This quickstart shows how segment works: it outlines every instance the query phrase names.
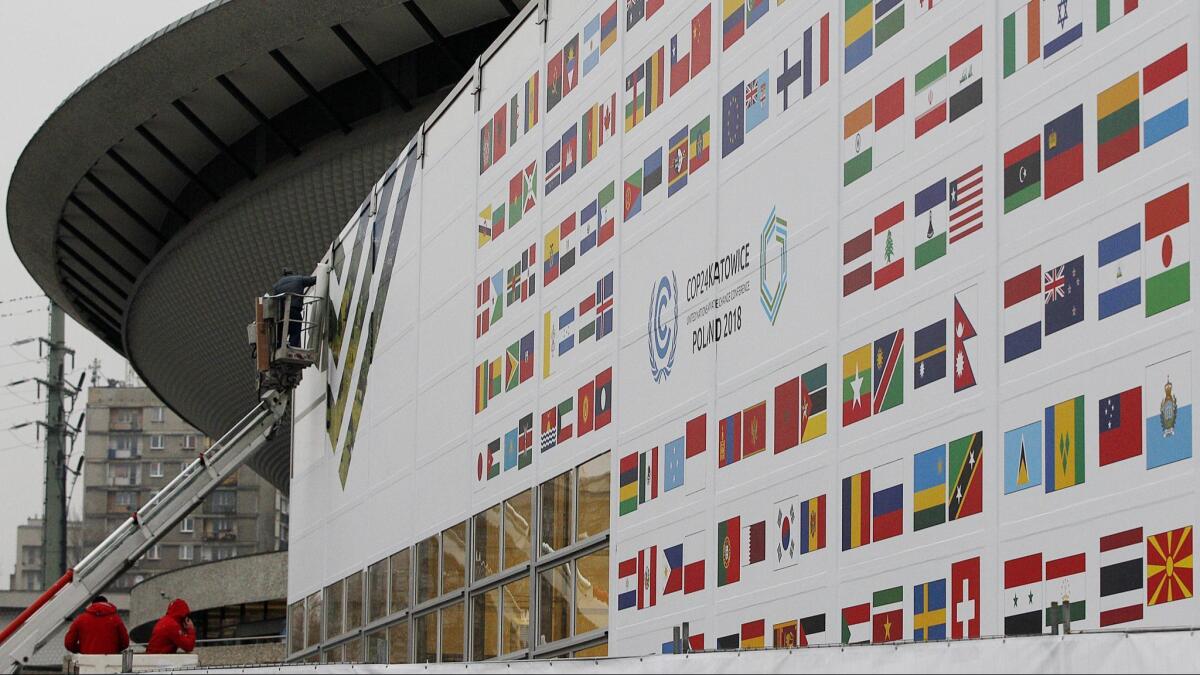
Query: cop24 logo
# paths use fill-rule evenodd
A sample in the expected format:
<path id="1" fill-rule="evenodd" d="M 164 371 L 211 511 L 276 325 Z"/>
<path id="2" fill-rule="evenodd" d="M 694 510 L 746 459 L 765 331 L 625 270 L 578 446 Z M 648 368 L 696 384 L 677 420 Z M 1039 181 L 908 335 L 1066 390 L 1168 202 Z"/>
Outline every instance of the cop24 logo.
<path id="1" fill-rule="evenodd" d="M 679 326 L 679 316 L 676 279 L 673 270 L 669 276 L 664 275 L 653 287 L 649 311 L 647 340 L 649 351 L 650 372 L 655 382 L 664 382 L 669 376 L 674 364 Z"/>
<path id="2" fill-rule="evenodd" d="M 781 311 L 783 298 L 787 288 L 787 234 L 787 222 L 776 215 L 776 210 L 773 208 L 765 223 L 761 234 L 760 261 L 760 302 L 768 320 L 774 325 Z M 778 258 L 779 271 L 773 286 L 768 279 L 768 266 L 775 261 L 768 256 L 768 250 L 773 243 L 778 245 Z"/>

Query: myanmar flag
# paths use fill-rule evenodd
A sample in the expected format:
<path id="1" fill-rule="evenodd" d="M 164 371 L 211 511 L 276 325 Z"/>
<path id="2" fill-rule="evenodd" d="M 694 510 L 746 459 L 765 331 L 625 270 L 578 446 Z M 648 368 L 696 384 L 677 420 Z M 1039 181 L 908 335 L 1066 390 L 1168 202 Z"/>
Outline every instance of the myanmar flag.
<path id="1" fill-rule="evenodd" d="M 846 426 L 869 417 L 871 413 L 872 345 L 867 344 L 844 355 L 842 371 L 843 377 L 843 396 L 842 425 Z"/>

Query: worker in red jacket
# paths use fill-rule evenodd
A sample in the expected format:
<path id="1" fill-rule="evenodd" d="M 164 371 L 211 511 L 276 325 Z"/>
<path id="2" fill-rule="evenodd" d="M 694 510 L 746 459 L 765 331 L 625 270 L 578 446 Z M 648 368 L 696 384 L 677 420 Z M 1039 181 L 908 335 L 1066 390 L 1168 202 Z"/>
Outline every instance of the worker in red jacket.
<path id="1" fill-rule="evenodd" d="M 169 603 L 166 614 L 158 620 L 154 627 L 146 649 L 146 654 L 172 654 L 179 650 L 185 653 L 189 653 L 194 649 L 196 636 L 194 625 L 189 617 L 190 609 L 188 605 L 184 600 L 177 598 Z"/>
<path id="2" fill-rule="evenodd" d="M 115 607 L 103 595 L 96 595 L 92 602 L 71 624 L 64 638 L 64 648 L 71 653 L 94 655 L 116 654 L 126 649 L 130 642 L 128 632 Z"/>

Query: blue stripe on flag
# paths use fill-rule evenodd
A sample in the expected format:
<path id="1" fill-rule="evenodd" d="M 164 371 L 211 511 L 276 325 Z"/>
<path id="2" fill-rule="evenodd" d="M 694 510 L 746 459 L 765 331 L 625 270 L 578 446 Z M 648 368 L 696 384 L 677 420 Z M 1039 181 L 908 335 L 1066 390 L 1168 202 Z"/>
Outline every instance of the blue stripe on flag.
<path id="1" fill-rule="evenodd" d="M 1099 319 L 1103 319 L 1130 308 L 1140 305 L 1141 301 L 1141 278 L 1138 277 L 1100 293 L 1098 299 L 1098 309 Z"/>
<path id="2" fill-rule="evenodd" d="M 919 191 L 914 198 L 914 211 L 916 215 L 920 215 L 941 204 L 946 201 L 946 179 L 942 178 L 931 185 Z"/>
<path id="3" fill-rule="evenodd" d="M 1082 37 L 1083 27 L 1081 22 L 1048 43 L 1045 44 L 1043 51 L 1043 58 L 1049 58 L 1066 47 L 1076 40 Z"/>
<path id="4" fill-rule="evenodd" d="M 1006 363 L 1041 349 L 1041 324 L 1037 322 L 1007 334 L 1004 338 L 1004 359 Z"/>
<path id="5" fill-rule="evenodd" d="M 1174 133 L 1186 127 L 1188 123 L 1188 100 L 1184 99 L 1158 114 L 1146 120 L 1143 126 L 1144 148 L 1147 148 Z"/>
<path id="6" fill-rule="evenodd" d="M 1099 266 L 1102 267 L 1140 250 L 1141 234 L 1140 222 L 1098 241 L 1098 252 Z"/>

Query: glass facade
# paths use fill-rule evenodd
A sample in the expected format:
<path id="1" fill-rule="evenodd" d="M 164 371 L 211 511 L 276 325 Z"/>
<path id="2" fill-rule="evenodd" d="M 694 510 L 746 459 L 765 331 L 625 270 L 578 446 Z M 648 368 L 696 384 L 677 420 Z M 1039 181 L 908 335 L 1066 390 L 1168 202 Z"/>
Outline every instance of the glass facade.
<path id="1" fill-rule="evenodd" d="M 289 652 L 293 661 L 312 662 L 429 663 L 574 656 L 593 657 L 606 655 L 609 604 L 609 531 L 610 453 L 606 452 L 511 497 L 327 586 L 289 607 Z"/>

